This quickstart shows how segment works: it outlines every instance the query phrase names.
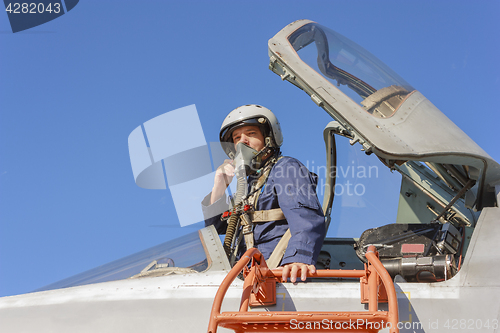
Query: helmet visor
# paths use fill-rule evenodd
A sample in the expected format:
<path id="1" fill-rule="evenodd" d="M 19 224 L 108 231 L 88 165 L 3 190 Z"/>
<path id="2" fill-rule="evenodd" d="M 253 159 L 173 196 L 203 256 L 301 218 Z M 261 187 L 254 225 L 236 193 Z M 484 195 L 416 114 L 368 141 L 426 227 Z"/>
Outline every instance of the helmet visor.
<path id="1" fill-rule="evenodd" d="M 232 125 L 226 127 L 221 130 L 220 135 L 220 141 L 223 142 L 233 143 L 232 134 L 233 131 L 241 127 L 248 126 L 258 126 L 261 130 L 264 137 L 266 137 L 268 132 L 267 130 L 268 126 L 267 123 L 269 122 L 263 117 L 259 117 L 257 118 L 253 118 L 244 120 Z M 259 122 L 260 119 L 264 119 L 264 122 Z"/>

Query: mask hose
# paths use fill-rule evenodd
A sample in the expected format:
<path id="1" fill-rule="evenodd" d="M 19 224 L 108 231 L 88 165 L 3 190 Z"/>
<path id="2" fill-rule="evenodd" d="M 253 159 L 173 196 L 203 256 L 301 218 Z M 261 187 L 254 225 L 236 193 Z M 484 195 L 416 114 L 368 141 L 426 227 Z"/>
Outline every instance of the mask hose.
<path id="1" fill-rule="evenodd" d="M 233 239 L 239 224 L 239 220 L 240 218 L 239 214 L 235 214 L 233 213 L 228 220 L 228 224 L 224 241 L 224 249 L 228 258 L 230 258 L 232 250 Z M 237 180 L 237 189 L 234 202 L 234 207 L 233 212 L 237 210 L 238 206 L 241 205 L 242 198 L 245 194 L 247 185 L 245 174 L 244 172 L 239 172 L 236 174 Z"/>
<path id="2" fill-rule="evenodd" d="M 231 252 L 239 245 L 235 243 L 239 242 L 234 238 L 239 227 L 242 201 L 247 192 L 247 174 L 252 172 L 252 164 L 255 157 L 259 155 L 259 152 L 244 143 L 239 143 L 236 148 L 236 155 L 234 158 L 235 169 L 237 181 L 237 188 L 235 197 L 234 197 L 232 213 L 228 221 L 224 243 L 224 249 L 229 259 L 231 256 Z"/>

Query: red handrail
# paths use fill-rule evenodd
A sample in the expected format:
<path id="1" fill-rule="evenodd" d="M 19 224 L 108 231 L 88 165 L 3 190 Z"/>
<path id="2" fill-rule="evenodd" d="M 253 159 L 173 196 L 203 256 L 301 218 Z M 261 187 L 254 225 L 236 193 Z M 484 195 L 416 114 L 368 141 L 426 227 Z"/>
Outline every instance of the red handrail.
<path id="1" fill-rule="evenodd" d="M 281 270 L 269 270 L 261 253 L 255 248 L 247 250 L 243 256 L 224 279 L 217 292 L 214 301 L 209 322 L 208 333 L 216 333 L 218 326 L 229 328 L 237 332 L 257 332 L 256 329 L 277 332 L 289 332 L 291 321 L 313 322 L 325 320 L 341 324 L 338 329 L 336 324 L 329 329 L 300 329 L 300 332 L 333 332 L 337 331 L 350 332 L 377 332 L 383 328 L 390 327 L 390 333 L 399 333 L 398 325 L 398 312 L 396 292 L 391 278 L 378 258 L 378 254 L 374 246 L 369 246 L 366 255 L 369 264 L 365 266 L 365 270 L 318 270 L 313 274 L 308 273 L 308 277 L 340 277 L 359 278 L 368 282 L 368 299 L 369 307 L 368 311 L 345 311 L 339 312 L 305 311 L 261 312 L 248 312 L 249 300 L 252 293 L 265 280 L 282 278 Z M 220 313 L 223 299 L 230 285 L 242 270 L 246 274 L 240 306 L 240 311 Z M 387 292 L 389 306 L 388 311 L 378 311 L 380 279 Z M 360 321 L 365 324 L 360 328 L 360 324 L 347 326 L 342 324 Z M 251 268 L 248 272 L 247 265 L 252 260 Z"/>

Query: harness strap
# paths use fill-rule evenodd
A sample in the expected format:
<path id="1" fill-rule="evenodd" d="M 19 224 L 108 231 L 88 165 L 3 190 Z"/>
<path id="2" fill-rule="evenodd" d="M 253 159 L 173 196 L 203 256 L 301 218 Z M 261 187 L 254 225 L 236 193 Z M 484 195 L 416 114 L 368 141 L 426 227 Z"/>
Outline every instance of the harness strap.
<path id="1" fill-rule="evenodd" d="M 245 213 L 241 215 L 242 234 L 244 235 L 244 237 L 247 248 L 251 248 L 254 247 L 253 227 L 251 217 L 247 214 Z"/>
<path id="2" fill-rule="evenodd" d="M 274 166 L 279 160 L 283 158 L 283 156 L 279 156 L 278 158 L 272 161 L 266 166 L 264 168 L 261 176 L 260 176 L 252 187 L 252 191 L 250 196 L 248 197 L 248 201 L 250 205 L 254 207 L 256 210 L 257 206 L 257 202 L 263 190 L 263 188 L 268 178 L 271 171 Z"/>
<path id="3" fill-rule="evenodd" d="M 285 216 L 281 208 L 278 208 L 269 210 L 254 211 L 249 213 L 250 218 L 253 223 L 261 223 L 265 222 L 276 221 L 285 219 Z"/>
<path id="4" fill-rule="evenodd" d="M 272 269 L 277 268 L 281 261 L 286 251 L 291 235 L 290 229 L 288 229 L 279 242 L 266 262 L 269 269 Z"/>

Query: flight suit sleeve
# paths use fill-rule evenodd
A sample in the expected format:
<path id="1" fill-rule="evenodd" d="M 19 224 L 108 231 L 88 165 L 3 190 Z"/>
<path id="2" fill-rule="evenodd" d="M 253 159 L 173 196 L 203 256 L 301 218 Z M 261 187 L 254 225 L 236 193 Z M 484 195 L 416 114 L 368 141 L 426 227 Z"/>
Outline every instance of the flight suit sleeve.
<path id="1" fill-rule="evenodd" d="M 326 234 L 324 215 L 316 193 L 317 176 L 309 172 L 305 166 L 295 159 L 291 159 L 285 163 L 274 166 L 277 168 L 281 166 L 281 169 L 274 170 L 274 176 L 272 179 L 275 193 L 277 194 L 279 205 L 285 215 L 291 234 L 287 249 L 281 263 L 282 265 L 290 263 L 297 262 L 308 264 L 315 264 L 319 255 L 324 238 Z"/>
<path id="2" fill-rule="evenodd" d="M 214 225 L 219 235 L 220 234 L 225 234 L 227 227 L 227 221 L 221 221 L 221 216 L 223 212 L 229 210 L 229 205 L 227 202 L 227 197 L 223 196 L 212 204 L 210 204 L 211 198 L 211 192 L 202 201 L 202 210 L 205 221 L 205 226 Z"/>

